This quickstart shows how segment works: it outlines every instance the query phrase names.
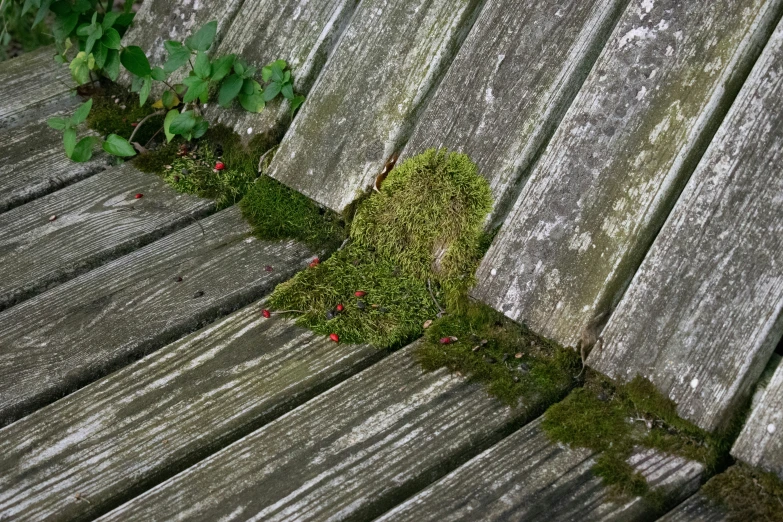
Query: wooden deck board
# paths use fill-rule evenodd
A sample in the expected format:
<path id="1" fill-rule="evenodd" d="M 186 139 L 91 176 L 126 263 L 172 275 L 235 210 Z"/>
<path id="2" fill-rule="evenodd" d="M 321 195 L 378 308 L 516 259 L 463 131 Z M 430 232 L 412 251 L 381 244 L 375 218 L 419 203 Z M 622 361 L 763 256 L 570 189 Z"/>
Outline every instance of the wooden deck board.
<path id="1" fill-rule="evenodd" d="M 382 513 L 495 441 L 519 421 L 524 409 L 513 410 L 488 396 L 482 388 L 444 370 L 426 374 L 410 356 L 415 344 L 383 360 L 184 472 L 106 515 L 102 520 L 194 518 L 227 520 L 257 518 L 266 521 L 300 519 L 316 520 L 369 519 Z"/>
<path id="2" fill-rule="evenodd" d="M 236 208 L 230 208 L 16 306 L 0 314 L 0 425 L 4 425 L 27 413 L 195 330 L 212 320 L 259 298 L 307 264 L 312 256 L 308 248 L 293 242 L 261 242 L 251 236 L 251 230 Z"/>
<path id="3" fill-rule="evenodd" d="M 273 0 L 264 2 L 245 1 L 217 51 L 217 56 L 235 53 L 259 68 L 259 79 L 261 67 L 277 59 L 285 59 L 292 73 L 296 93 L 307 94 L 324 65 L 337 40 L 360 0 L 325 0 L 314 4 L 297 0 Z M 207 116 L 212 121 L 230 126 L 246 140 L 262 135 L 269 145 L 279 142 L 292 120 L 288 103 L 277 100 L 268 104 L 261 113 L 252 114 L 237 106 L 229 110 L 215 104 L 207 110 Z"/>
<path id="4" fill-rule="evenodd" d="M 92 519 L 280 415 L 324 388 L 362 369 L 382 355 L 381 351 L 365 345 L 337 345 L 329 339 L 276 318 L 264 319 L 259 312 L 263 303 L 255 303 L 171 345 L 1 430 L 0 435 L 0 518 L 27 519 Z M 76 492 L 88 500 L 75 500 Z"/>
<path id="5" fill-rule="evenodd" d="M 327 207 L 341 211 L 355 199 L 360 191 L 369 189 L 389 158 L 401 150 L 411 131 L 416 117 L 439 82 L 474 20 L 479 0 L 364 0 L 359 6 L 295 120 L 283 140 L 269 170 L 271 176 Z"/>
<path id="6" fill-rule="evenodd" d="M 74 163 L 65 156 L 62 141 L 62 132 L 50 128 L 46 123 L 46 118 L 33 121 L 17 128 L 0 133 L 0 150 L 4 160 L 0 165 L 0 213 L 62 188 L 68 184 L 79 181 L 106 168 L 107 160 L 106 155 L 98 154 L 88 163 Z M 47 117 L 70 116 L 71 110 L 57 111 Z M 76 98 L 69 98 L 74 101 L 71 108 L 76 106 L 80 100 Z"/>
<path id="7" fill-rule="evenodd" d="M 728 115 L 603 333 L 604 345 L 590 356 L 587 363 L 604 373 L 626 381 L 643 374 L 677 403 L 680 415 L 710 431 L 727 426 L 734 410 L 749 396 L 783 332 L 783 198 L 783 172 L 780 168 L 783 158 L 783 30 L 781 22 Z"/>
<path id="8" fill-rule="evenodd" d="M 699 492 L 690 497 L 663 517 L 659 519 L 659 522 L 728 522 L 728 516 L 725 511 L 713 505 L 703 494 Z"/>
<path id="9" fill-rule="evenodd" d="M 775 24 L 783 3 L 779 0 L 720 0 L 706 4 L 668 0 L 632 0 L 535 169 L 477 273 L 478 283 L 474 296 L 535 330 L 566 345 L 575 345 L 584 327 L 597 315 L 607 312 L 618 300 L 723 116 Z"/>
<path id="10" fill-rule="evenodd" d="M 0 281 L 0 310 L 135 249 L 189 223 L 194 219 L 209 213 L 215 207 L 213 202 L 187 195 L 178 194 L 158 177 L 141 173 L 128 164 L 108 170 L 0 215 L 0 264 L 3 268 L 3 277 Z M 135 194 L 143 194 L 142 198 L 136 199 Z"/>
<path id="11" fill-rule="evenodd" d="M 45 47 L 1 63 L 0 65 L 0 130 L 12 129 L 61 108 L 72 105 L 73 96 L 71 92 L 75 85 L 70 76 L 70 71 L 66 65 L 56 63 L 53 58 L 56 51 L 53 47 Z"/>
<path id="12" fill-rule="evenodd" d="M 399 161 L 433 147 L 444 147 L 468 154 L 491 184 L 495 205 L 491 225 L 499 225 L 515 200 L 535 159 L 552 134 L 590 70 L 626 4 L 627 0 L 570 0 L 562 2 L 504 0 L 487 3 L 417 125 Z"/>
<path id="13" fill-rule="evenodd" d="M 377 522 L 460 521 L 480 520 L 484 521 L 517 520 L 549 522 L 562 521 L 619 521 L 651 520 L 657 514 L 655 509 L 638 497 L 624 501 L 616 501 L 591 470 L 597 454 L 585 448 L 571 448 L 551 442 L 540 427 L 540 421 L 535 421 L 502 441 L 381 517 Z M 661 487 L 676 500 L 681 500 L 698 489 L 703 467 L 695 462 L 653 451 L 639 449 L 631 457 L 628 462 L 649 481 L 652 488 Z"/>

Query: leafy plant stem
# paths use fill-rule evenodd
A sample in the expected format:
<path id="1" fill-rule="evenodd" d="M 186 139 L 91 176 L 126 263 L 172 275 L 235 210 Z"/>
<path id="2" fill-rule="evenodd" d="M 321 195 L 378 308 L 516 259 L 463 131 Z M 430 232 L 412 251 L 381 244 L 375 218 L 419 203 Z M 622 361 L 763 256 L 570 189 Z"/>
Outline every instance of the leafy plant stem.
<path id="1" fill-rule="evenodd" d="M 142 119 L 137 125 L 134 129 L 130 136 L 131 137 L 127 140 L 131 143 L 133 143 L 133 139 L 137 132 L 142 126 L 146 121 L 155 116 L 159 116 L 165 113 L 162 111 L 157 111 L 149 114 Z"/>

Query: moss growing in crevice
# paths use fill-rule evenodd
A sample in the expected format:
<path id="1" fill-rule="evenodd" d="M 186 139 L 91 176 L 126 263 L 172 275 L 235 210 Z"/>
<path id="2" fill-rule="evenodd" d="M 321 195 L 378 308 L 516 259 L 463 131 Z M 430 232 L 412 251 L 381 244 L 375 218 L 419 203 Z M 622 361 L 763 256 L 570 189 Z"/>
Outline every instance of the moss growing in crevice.
<path id="1" fill-rule="evenodd" d="M 113 133 L 129 139 L 135 128 L 135 124 L 156 111 L 149 103 L 140 107 L 138 96 L 115 84 L 109 84 L 101 86 L 93 97 L 92 95 L 93 105 L 86 122 L 88 127 L 104 137 Z M 143 146 L 149 143 L 158 130 L 163 126 L 164 115 L 152 117 L 143 124 L 134 137 L 134 141 L 139 143 Z"/>
<path id="2" fill-rule="evenodd" d="M 783 483 L 775 474 L 762 471 L 740 463 L 729 468 L 724 472 L 714 477 L 703 486 L 702 493 L 714 504 L 725 510 L 728 522 L 743 522 L 747 521 L 770 522 L 783 520 Z"/>
<path id="3" fill-rule="evenodd" d="M 485 305 L 471 302 L 462 312 L 446 316 L 435 321 L 426 333 L 424 341 L 415 354 L 425 370 L 432 371 L 442 367 L 461 373 L 476 381 L 485 384 L 489 393 L 511 406 L 516 406 L 521 401 L 525 407 L 533 407 L 539 404 L 545 407 L 563 398 L 576 383 L 581 367 L 580 358 L 574 350 L 562 347 L 533 333 L 526 326 L 517 324 Z"/>
<path id="4" fill-rule="evenodd" d="M 475 165 L 465 155 L 433 149 L 407 160 L 391 171 L 378 192 L 362 200 L 356 207 L 350 229 L 350 245 L 327 260 L 303 272 L 276 288 L 269 300 L 269 307 L 278 310 L 293 310 L 300 323 L 322 333 L 336 333 L 342 341 L 368 342 L 380 348 L 399 347 L 423 334 L 423 323 L 437 316 L 441 304 L 454 312 L 463 306 L 482 252 L 483 222 L 491 207 L 491 193 L 486 180 L 479 176 Z M 261 201 L 258 197 L 251 199 L 252 190 L 242 205 L 247 216 L 251 201 Z M 283 215 L 284 207 L 275 216 Z"/>
<path id="5" fill-rule="evenodd" d="M 553 441 L 589 448 L 601 453 L 593 470 L 596 475 L 601 477 L 614 496 L 642 496 L 659 509 L 663 509 L 664 492 L 650 489 L 645 479 L 627 463 L 636 447 L 655 449 L 703 463 L 708 474 L 714 473 L 723 463 L 730 445 L 728 437 L 710 434 L 677 416 L 675 403 L 661 394 L 650 381 L 638 376 L 628 383 L 618 384 L 595 372 L 588 370 L 584 386 L 571 392 L 567 398 L 548 409 L 541 426 Z"/>

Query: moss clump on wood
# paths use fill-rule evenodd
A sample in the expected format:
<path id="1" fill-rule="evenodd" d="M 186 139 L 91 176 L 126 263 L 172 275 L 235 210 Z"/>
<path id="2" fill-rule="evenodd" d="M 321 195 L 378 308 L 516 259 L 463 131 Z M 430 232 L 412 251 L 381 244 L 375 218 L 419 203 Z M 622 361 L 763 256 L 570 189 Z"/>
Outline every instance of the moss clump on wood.
<path id="1" fill-rule="evenodd" d="M 775 474 L 762 471 L 740 463 L 729 468 L 724 472 L 714 477 L 703 486 L 702 492 L 710 501 L 724 509 L 729 522 L 743 522 L 747 521 L 770 522 L 783 520 L 783 483 Z"/>
<path id="2" fill-rule="evenodd" d="M 577 381 L 576 377 L 581 369 L 580 359 L 574 350 L 560 346 L 531 332 L 527 327 L 515 323 L 489 307 L 476 303 L 471 303 L 460 313 L 446 316 L 435 321 L 426 333 L 424 341 L 415 354 L 425 370 L 432 371 L 442 367 L 458 372 L 486 385 L 489 392 L 510 406 L 516 406 L 521 401 L 523 406 L 535 410 L 537 405 L 545 407 L 563 398 Z"/>
<path id="3" fill-rule="evenodd" d="M 110 134 L 116 134 L 128 140 L 136 127 L 134 126 L 147 116 L 155 112 L 149 103 L 139 107 L 138 96 L 115 84 L 109 84 L 101 87 L 92 98 L 94 104 L 86 121 L 89 128 L 95 131 L 105 138 Z M 147 145 L 163 124 L 164 115 L 152 117 L 143 124 L 134 137 L 134 141 L 139 143 L 143 146 Z"/>
<path id="4" fill-rule="evenodd" d="M 409 159 L 390 172 L 380 189 L 357 205 L 350 231 L 351 245 L 322 263 L 299 274 L 291 280 L 278 286 L 269 299 L 269 307 L 278 310 L 295 310 L 300 323 L 322 333 L 337 333 L 344 342 L 368 342 L 380 348 L 398 347 L 423 334 L 423 323 L 439 314 L 439 301 L 454 310 L 463 302 L 481 256 L 482 224 L 491 207 L 491 194 L 487 182 L 479 176 L 476 167 L 465 155 L 434 149 Z M 251 201 L 261 201 L 258 197 L 251 200 L 252 190 L 242 205 L 246 214 Z M 285 212 L 283 208 L 272 214 L 278 216 Z M 336 309 L 339 303 L 345 308 L 341 313 Z M 357 298 L 355 292 L 366 293 Z"/>
<path id="5" fill-rule="evenodd" d="M 706 432 L 677 416 L 675 403 L 660 394 L 651 382 L 639 376 L 626 384 L 618 384 L 592 371 L 588 371 L 584 386 L 571 392 L 567 398 L 547 409 L 542 426 L 553 441 L 589 448 L 601 453 L 593 470 L 616 496 L 643 496 L 659 509 L 663 509 L 664 492 L 651 490 L 645 480 L 627 461 L 636 446 L 659 450 L 704 463 L 708 473 L 715 472 L 728 450 L 729 445 L 726 439 Z"/>

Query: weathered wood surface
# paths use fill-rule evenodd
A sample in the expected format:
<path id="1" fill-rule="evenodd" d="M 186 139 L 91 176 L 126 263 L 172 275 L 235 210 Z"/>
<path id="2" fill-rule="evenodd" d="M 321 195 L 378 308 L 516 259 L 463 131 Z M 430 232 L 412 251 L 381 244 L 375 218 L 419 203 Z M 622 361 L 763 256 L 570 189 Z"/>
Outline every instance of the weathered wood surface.
<path id="1" fill-rule="evenodd" d="M 266 423 L 330 385 L 358 371 L 380 357 L 383 352 L 366 345 L 339 345 L 280 319 L 264 319 L 259 312 L 263 304 L 258 302 L 29 416 L 0 431 L 0 518 L 35 520 L 54 518 L 72 520 L 94 518 Z M 74 501 L 77 492 L 87 501 Z"/>
<path id="2" fill-rule="evenodd" d="M 296 93 L 307 94 L 324 65 L 337 40 L 360 0 L 326 0 L 315 3 L 299 0 L 272 0 L 263 2 L 245 1 L 217 51 L 217 56 L 235 53 L 259 68 L 259 79 L 261 67 L 277 59 L 285 59 L 292 73 Z M 230 126 L 246 140 L 262 135 L 270 146 L 279 141 L 292 121 L 289 104 L 278 100 L 268 104 L 261 113 L 251 114 L 237 106 L 230 110 L 214 105 L 208 109 L 207 116 L 212 121 Z"/>
<path id="3" fill-rule="evenodd" d="M 0 215 L 0 264 L 3 268 L 3 276 L 0 280 L 0 310 L 137 248 L 191 222 L 215 208 L 213 202 L 187 195 L 178 194 L 156 176 L 141 173 L 127 164 L 103 172 L 51 194 Z M 136 199 L 135 194 L 143 194 L 142 198 Z"/>
<path id="4" fill-rule="evenodd" d="M 61 108 L 73 105 L 73 97 L 71 91 L 75 86 L 67 66 L 55 62 L 53 58 L 56 51 L 53 47 L 44 47 L 7 61 L 0 63 L 0 130 L 11 129 Z"/>
<path id="5" fill-rule="evenodd" d="M 776 371 L 770 383 L 762 395 L 759 403 L 755 406 L 731 452 L 734 457 L 749 464 L 775 473 L 783 480 L 783 414 L 783 365 Z"/>
<path id="6" fill-rule="evenodd" d="M 724 522 L 728 520 L 727 512 L 716 506 L 700 492 L 691 496 L 678 506 L 661 518 L 658 522 Z"/>
<path id="7" fill-rule="evenodd" d="M 365 0 L 360 4 L 304 104 L 283 140 L 269 170 L 269 175 L 324 205 L 340 212 L 355 199 L 360 191 L 369 189 L 389 158 L 401 150 L 419 113 L 444 74 L 476 15 L 479 0 Z"/>
<path id="8" fill-rule="evenodd" d="M 603 346 L 592 354 L 587 363 L 600 371 L 626 381 L 643 374 L 678 404 L 678 413 L 708 431 L 723 427 L 731 421 L 733 409 L 748 397 L 783 332 L 783 170 L 783 105 L 783 22 L 778 27 L 722 125 L 603 333 Z"/>
<path id="9" fill-rule="evenodd" d="M 707 3 L 683 2 L 676 0 L 633 0 L 545 151 L 477 273 L 479 283 L 473 295 L 511 317 L 564 344 L 575 345 L 582 329 L 596 316 L 609 310 L 622 293 L 703 151 L 773 27 L 781 6 L 781 0 L 721 0 Z"/>
<path id="10" fill-rule="evenodd" d="M 626 4 L 627 0 L 570 0 L 562 2 L 504 0 L 487 3 L 417 125 L 399 161 L 433 147 L 444 147 L 468 154 L 491 184 L 495 203 L 492 225 L 499 225 L 520 192 L 524 179 L 540 151 L 551 136 L 601 50 Z"/>
<path id="11" fill-rule="evenodd" d="M 0 165 L 0 213 L 62 188 L 66 185 L 80 180 L 107 168 L 107 156 L 97 154 L 90 162 L 84 163 L 73 162 L 67 158 L 64 152 L 62 140 L 62 132 L 50 128 L 46 123 L 46 118 L 37 120 L 11 130 L 0 133 L 0 154 L 2 158 Z M 72 113 L 68 110 L 47 115 L 66 117 Z M 80 100 L 73 98 L 75 106 Z"/>
<path id="12" fill-rule="evenodd" d="M 297 519 L 320 520 L 368 519 L 381 514 L 411 494 L 493 443 L 519 419 L 520 410 L 513 410 L 487 395 L 482 388 L 444 370 L 425 374 L 410 355 L 414 344 L 374 365 L 264 427 L 108 514 L 100 520 L 167 520 L 175 518 L 192 518 L 214 520 L 256 519 L 268 521 Z"/>
<path id="13" fill-rule="evenodd" d="M 27 413 L 195 330 L 218 317 L 256 300 L 309 262 L 312 255 L 305 246 L 292 242 L 261 242 L 251 236 L 251 231 L 236 208 L 230 208 L 14 307 L 0 314 L 0 425 L 5 425 Z"/>
<path id="14" fill-rule="evenodd" d="M 535 421 L 497 444 L 381 517 L 377 521 L 448 521 L 473 520 L 492 521 L 499 520 L 552 521 L 619 521 L 650 520 L 657 514 L 655 509 L 638 497 L 624 501 L 616 501 L 591 470 L 597 454 L 585 448 L 571 448 L 551 442 L 540 427 L 540 421 Z M 684 499 L 698 489 L 703 467 L 697 463 L 650 450 L 639 449 L 627 461 L 647 479 L 652 488 L 661 487 L 675 500 Z"/>

